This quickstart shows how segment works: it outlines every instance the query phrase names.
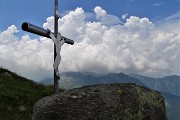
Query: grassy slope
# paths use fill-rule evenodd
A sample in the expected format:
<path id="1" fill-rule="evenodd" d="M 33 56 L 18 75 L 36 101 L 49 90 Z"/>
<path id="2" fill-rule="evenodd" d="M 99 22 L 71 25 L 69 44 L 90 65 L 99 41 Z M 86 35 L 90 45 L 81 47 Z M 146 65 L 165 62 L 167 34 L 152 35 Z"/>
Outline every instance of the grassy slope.
<path id="1" fill-rule="evenodd" d="M 46 86 L 38 84 L 32 81 L 22 77 L 5 69 L 1 68 L 0 69 L 0 120 L 31 120 L 32 118 L 33 107 L 36 102 L 43 97 L 48 96 L 53 94 L 53 87 L 51 86 Z M 22 109 L 26 108 L 25 109 L 25 110 Z M 19 109 L 21 108 L 22 110 Z"/>

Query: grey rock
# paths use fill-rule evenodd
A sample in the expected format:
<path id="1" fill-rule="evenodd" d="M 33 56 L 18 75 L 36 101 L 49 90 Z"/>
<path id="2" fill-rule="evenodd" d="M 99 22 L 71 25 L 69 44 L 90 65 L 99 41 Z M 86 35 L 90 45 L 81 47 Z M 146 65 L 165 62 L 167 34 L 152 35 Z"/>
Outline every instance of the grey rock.
<path id="1" fill-rule="evenodd" d="M 0 76 L 4 76 L 10 78 L 8 79 L 13 79 L 12 75 L 10 74 L 12 73 L 6 72 L 5 73 L 1 73 Z"/>
<path id="2" fill-rule="evenodd" d="M 51 96 L 43 98 L 36 103 L 34 107 L 33 116 L 33 120 L 167 120 L 164 99 L 159 92 L 143 87 L 139 86 L 135 84 L 126 83 L 124 84 L 111 84 L 97 85 L 87 86 L 80 88 L 73 89 Z"/>
<path id="3" fill-rule="evenodd" d="M 20 112 L 24 112 L 26 110 L 25 106 L 20 106 L 19 109 Z"/>

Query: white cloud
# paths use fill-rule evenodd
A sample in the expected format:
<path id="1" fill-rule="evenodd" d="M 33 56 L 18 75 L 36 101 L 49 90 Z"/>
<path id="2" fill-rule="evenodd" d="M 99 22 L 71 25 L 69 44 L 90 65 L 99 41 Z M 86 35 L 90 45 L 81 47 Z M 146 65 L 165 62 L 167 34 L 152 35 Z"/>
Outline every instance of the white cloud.
<path id="1" fill-rule="evenodd" d="M 95 7 L 94 11 L 96 14 L 98 19 L 99 18 L 103 17 L 108 13 L 99 6 L 97 6 L 98 7 Z"/>
<path id="2" fill-rule="evenodd" d="M 133 34 L 131 35 L 135 35 L 138 39 L 139 40 L 145 39 L 145 41 L 148 41 L 148 39 L 151 40 L 151 38 L 150 38 L 152 34 L 151 34 L 154 29 L 154 24 L 151 22 L 150 22 L 148 18 L 143 18 L 139 19 L 141 18 L 135 16 L 131 16 L 130 18 L 126 20 L 125 27 L 129 28 L 127 29 Z"/>
<path id="3" fill-rule="evenodd" d="M 164 4 L 165 3 L 160 2 L 162 3 L 158 3 L 152 4 L 155 6 L 160 6 Z"/>
<path id="4" fill-rule="evenodd" d="M 164 30 L 163 31 L 168 33 L 170 31 L 174 33 L 180 33 L 180 28 L 178 27 L 180 24 L 179 25 L 180 12 L 178 12 L 172 15 L 167 17 L 160 20 L 157 20 L 155 24 L 155 25 L 159 27 L 160 30 Z"/>
<path id="5" fill-rule="evenodd" d="M 107 12 L 99 6 L 95 7 L 94 11 L 96 15 L 97 20 L 99 20 L 102 24 L 106 25 L 110 26 L 108 25 L 120 24 L 118 23 L 123 23 L 118 17 L 113 15 L 107 14 Z"/>
<path id="6" fill-rule="evenodd" d="M 122 14 L 122 19 L 125 20 L 127 18 L 128 14 L 127 13 L 123 15 Z"/>
<path id="7" fill-rule="evenodd" d="M 44 73 L 48 73 L 51 68 L 51 59 L 53 62 L 53 56 L 52 51 L 53 53 L 53 47 L 50 46 L 51 45 L 53 46 L 52 41 L 47 39 L 45 40 L 44 38 L 32 39 L 27 35 L 22 36 L 22 38 L 19 38 L 14 35 L 14 33 L 18 32 L 17 28 L 13 25 L 12 25 L 5 31 L 0 33 L 0 66 L 2 66 L 11 70 L 18 72 L 18 73 L 30 78 L 37 79 L 42 78 L 40 77 L 44 76 Z"/>
<path id="8" fill-rule="evenodd" d="M 141 18 L 133 16 L 127 19 L 125 25 L 115 25 L 107 26 L 101 21 L 97 22 L 85 21 L 85 14 L 86 14 L 82 8 L 78 8 L 74 11 L 70 11 L 67 15 L 59 19 L 59 31 L 65 36 L 75 40 L 75 44 L 72 46 L 67 44 L 63 45 L 61 53 L 62 57 L 62 61 L 59 68 L 61 72 L 68 71 L 79 71 L 99 73 L 118 72 L 149 74 L 150 75 L 159 75 L 180 74 L 178 70 L 179 59 L 180 49 L 179 51 L 180 39 L 180 34 L 171 30 L 169 25 L 167 30 L 163 27 L 154 25 L 148 18 Z M 53 63 L 53 42 L 49 39 L 41 37 L 32 40 L 28 35 L 23 35 L 21 38 L 14 35 L 19 30 L 12 24 L 6 31 L 0 32 L 0 65 L 21 74 L 22 75 L 37 80 L 52 75 L 53 69 L 52 67 Z M 106 11 L 99 7 L 95 7 L 96 16 L 108 17 Z M 53 32 L 53 17 L 49 17 L 44 25 L 44 28 L 50 28 Z"/>

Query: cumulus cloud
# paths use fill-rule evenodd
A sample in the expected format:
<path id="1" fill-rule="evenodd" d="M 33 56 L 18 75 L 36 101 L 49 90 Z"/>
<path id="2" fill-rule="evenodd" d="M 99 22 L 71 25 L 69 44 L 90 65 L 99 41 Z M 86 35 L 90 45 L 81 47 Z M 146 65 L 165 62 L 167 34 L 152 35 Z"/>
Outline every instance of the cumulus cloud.
<path id="1" fill-rule="evenodd" d="M 101 8 L 103 7 L 98 6 L 94 8 L 94 11 L 96 15 L 97 20 L 99 20 L 102 24 L 110 26 L 109 25 L 119 24 L 117 23 L 123 23 L 117 16 L 111 15 L 107 13 L 104 9 Z"/>
<path id="2" fill-rule="evenodd" d="M 180 49 L 179 51 L 180 40 L 180 36 L 179 32 L 166 31 L 164 27 L 157 26 L 147 18 L 141 18 L 134 16 L 129 17 L 124 25 L 111 25 L 111 26 L 104 24 L 102 19 L 106 19 L 108 13 L 100 7 L 96 7 L 94 10 L 97 18 L 102 20 L 95 22 L 85 20 L 85 12 L 82 8 L 78 8 L 59 19 L 59 31 L 62 35 L 74 40 L 75 44 L 72 46 L 66 44 L 62 46 L 61 57 L 62 55 L 62 61 L 59 67 L 61 72 L 70 71 L 75 71 L 99 73 L 119 72 L 147 74 L 152 75 L 162 75 L 179 74 L 179 67 L 178 69 Z M 17 72 L 26 77 L 38 80 L 47 76 L 53 76 L 53 43 L 50 39 L 39 37 L 35 39 L 31 39 L 29 35 L 24 35 L 21 37 L 16 37 L 16 32 L 19 32 L 16 27 L 13 25 L 6 30 L 0 33 L 0 65 Z M 53 32 L 53 27 L 54 17 L 49 17 L 42 27 L 51 29 Z"/>
<path id="3" fill-rule="evenodd" d="M 48 73 L 51 68 L 51 62 L 49 61 L 53 61 L 53 46 L 52 41 L 44 38 L 31 39 L 28 35 L 25 35 L 20 38 L 16 36 L 15 35 L 16 32 L 18 32 L 17 28 L 13 25 L 9 27 L 8 28 L 6 31 L 0 32 L 0 66 L 7 68 L 20 74 L 29 78 L 36 79 L 36 80 L 39 79 L 44 76 L 45 73 Z"/>
<path id="4" fill-rule="evenodd" d="M 131 16 L 130 18 L 126 20 L 125 27 L 127 27 L 129 31 L 133 33 L 133 35 L 137 35 L 138 39 L 139 38 L 138 40 L 146 39 L 144 40 L 147 41 L 147 39 L 151 34 L 152 36 L 151 32 L 152 33 L 154 26 L 155 25 L 151 22 L 150 22 L 148 18 L 143 18 L 139 19 L 141 18 L 135 16 Z"/>
<path id="5" fill-rule="evenodd" d="M 95 7 L 94 11 L 96 14 L 98 19 L 99 18 L 100 18 L 106 15 L 108 13 L 99 6 L 97 6 L 98 7 Z"/>

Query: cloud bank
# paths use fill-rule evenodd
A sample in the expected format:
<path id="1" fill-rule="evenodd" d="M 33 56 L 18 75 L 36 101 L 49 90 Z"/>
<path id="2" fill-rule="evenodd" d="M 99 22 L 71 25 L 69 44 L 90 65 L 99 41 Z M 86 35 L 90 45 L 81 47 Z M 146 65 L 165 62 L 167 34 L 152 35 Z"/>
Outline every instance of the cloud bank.
<path id="1" fill-rule="evenodd" d="M 156 76 L 176 74 L 179 75 L 179 71 L 180 39 L 180 30 L 177 28 L 170 28 L 170 24 L 166 28 L 162 23 L 161 26 L 157 26 L 146 17 L 142 18 L 135 16 L 130 16 L 126 21 L 124 25 L 114 24 L 114 21 L 119 22 L 119 18 L 115 16 L 107 14 L 107 11 L 98 6 L 94 10 L 98 22 L 86 21 L 85 18 L 85 13 L 82 8 L 78 8 L 59 19 L 59 31 L 62 35 L 73 39 L 76 43 L 72 46 L 67 44 L 63 45 L 61 53 L 62 61 L 59 67 L 61 72 L 71 71 L 90 72 L 99 74 L 103 74 L 113 72 L 137 73 L 147 75 Z M 19 74 L 37 81 L 47 76 L 53 76 L 53 43 L 50 39 L 39 37 L 35 39 L 31 39 L 29 35 L 24 35 L 21 37 L 15 36 L 18 31 L 15 25 L 11 25 L 7 30 L 0 32 L 0 65 L 11 70 L 15 71 Z M 43 25 L 44 29 L 48 28 L 53 31 L 53 27 L 54 17 L 49 17 Z M 111 16 L 113 16 L 111 21 Z"/>

